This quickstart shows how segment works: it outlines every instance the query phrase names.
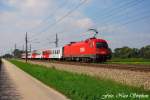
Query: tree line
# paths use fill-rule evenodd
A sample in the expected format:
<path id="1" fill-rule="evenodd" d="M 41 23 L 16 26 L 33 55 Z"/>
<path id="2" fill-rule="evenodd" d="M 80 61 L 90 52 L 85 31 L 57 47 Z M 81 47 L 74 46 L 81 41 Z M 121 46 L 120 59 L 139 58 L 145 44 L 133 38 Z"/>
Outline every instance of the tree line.
<path id="1" fill-rule="evenodd" d="M 137 48 L 132 48 L 125 46 L 121 48 L 118 48 L 114 49 L 114 52 L 112 54 L 113 57 L 120 58 L 141 58 L 150 59 L 150 45 L 146 45 L 148 46 L 145 46 L 139 49 Z"/>
<path id="2" fill-rule="evenodd" d="M 24 51 L 17 49 L 16 49 L 11 53 L 13 54 L 10 54 L 8 53 L 2 56 L 4 58 L 21 58 L 22 53 L 24 53 Z"/>

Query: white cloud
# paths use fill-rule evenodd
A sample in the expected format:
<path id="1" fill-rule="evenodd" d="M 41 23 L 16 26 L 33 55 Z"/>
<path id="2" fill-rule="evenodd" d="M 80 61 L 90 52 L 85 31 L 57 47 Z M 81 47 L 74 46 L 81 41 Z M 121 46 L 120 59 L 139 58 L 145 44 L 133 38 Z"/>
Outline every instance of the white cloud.
<path id="1" fill-rule="evenodd" d="M 60 3 L 60 2 L 53 0 L 3 0 L 3 1 L 5 4 L 6 5 L 14 9 L 14 10 L 9 11 L 5 10 L 4 12 L 0 13 L 1 18 L 0 19 L 0 28 L 1 26 L 0 34 L 4 35 L 3 36 L 3 40 L 5 40 L 10 34 L 12 37 L 11 42 L 9 41 L 8 40 L 9 44 L 7 42 L 5 46 L 9 48 L 11 44 L 9 43 L 15 43 L 16 41 L 20 41 L 22 37 L 23 42 L 24 40 L 24 38 L 23 38 L 26 31 L 30 31 L 29 30 L 37 27 L 34 31 L 35 32 L 41 29 L 43 29 L 49 25 L 53 23 L 59 19 L 63 16 L 69 11 L 81 2 L 80 0 L 76 0 L 72 1 L 68 0 L 68 5 L 64 5 L 61 7 L 59 7 Z M 36 38 L 42 37 L 42 39 L 47 38 L 47 37 L 51 31 L 55 31 L 55 29 L 56 27 L 58 32 L 60 30 L 71 31 L 77 29 L 88 30 L 86 29 L 94 25 L 94 22 L 88 17 L 84 15 L 84 13 L 77 9 L 77 10 L 70 15 L 66 17 L 63 21 L 58 24 L 53 28 L 48 30 L 45 34 Z M 41 21 L 47 17 L 49 17 L 47 22 L 41 23 Z M 67 36 L 68 33 L 66 33 L 65 32 L 64 37 Z M 0 45 L 2 46 L 3 44 L 1 41 Z M 49 16 L 51 13 L 53 16 Z M 87 0 L 90 1 L 86 3 L 88 3 L 92 0 Z M 40 23 L 40 27 L 38 27 L 36 26 L 39 26 Z M 72 7 L 70 6 L 72 3 Z M 57 12 L 53 12 L 56 10 Z M 61 9 L 56 9 L 59 8 Z"/>
<path id="2" fill-rule="evenodd" d="M 75 24 L 77 25 L 75 26 L 85 29 L 87 29 L 94 26 L 94 25 L 93 21 L 89 18 L 85 18 L 77 20 Z"/>

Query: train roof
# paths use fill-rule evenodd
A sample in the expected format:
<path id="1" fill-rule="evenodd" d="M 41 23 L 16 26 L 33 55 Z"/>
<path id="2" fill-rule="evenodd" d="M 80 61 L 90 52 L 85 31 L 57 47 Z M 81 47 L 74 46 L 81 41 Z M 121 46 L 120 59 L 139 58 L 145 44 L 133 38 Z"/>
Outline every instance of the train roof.
<path id="1" fill-rule="evenodd" d="M 94 38 L 89 38 L 83 41 L 75 42 L 70 42 L 68 45 L 76 44 L 81 43 L 79 44 L 86 42 L 92 41 L 101 42 L 106 42 L 106 40 L 93 37 Z"/>
<path id="2" fill-rule="evenodd" d="M 91 40 L 99 42 L 106 42 L 106 40 L 98 38 L 93 37 L 93 38 L 86 39 L 85 41 L 91 41 Z"/>
<path id="3" fill-rule="evenodd" d="M 32 52 L 36 51 L 40 51 L 49 50 L 55 50 L 62 49 L 62 47 L 56 47 L 58 48 L 54 47 L 56 48 L 47 48 L 34 50 Z"/>

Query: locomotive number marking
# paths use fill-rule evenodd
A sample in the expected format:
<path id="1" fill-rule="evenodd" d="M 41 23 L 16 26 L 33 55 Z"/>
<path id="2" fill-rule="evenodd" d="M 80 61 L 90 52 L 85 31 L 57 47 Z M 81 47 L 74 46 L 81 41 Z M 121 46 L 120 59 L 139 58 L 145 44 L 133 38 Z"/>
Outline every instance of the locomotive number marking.
<path id="1" fill-rule="evenodd" d="M 81 49 L 80 47 L 80 52 L 84 52 L 85 50 L 86 49 L 82 47 Z"/>

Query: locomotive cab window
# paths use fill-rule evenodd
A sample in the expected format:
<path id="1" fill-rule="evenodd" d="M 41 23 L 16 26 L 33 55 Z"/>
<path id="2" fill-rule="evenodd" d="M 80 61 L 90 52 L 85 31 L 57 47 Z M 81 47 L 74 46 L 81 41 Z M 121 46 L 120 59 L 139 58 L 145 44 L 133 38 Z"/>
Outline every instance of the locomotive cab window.
<path id="1" fill-rule="evenodd" d="M 96 44 L 96 48 L 108 48 L 108 46 L 106 42 L 97 42 Z"/>

